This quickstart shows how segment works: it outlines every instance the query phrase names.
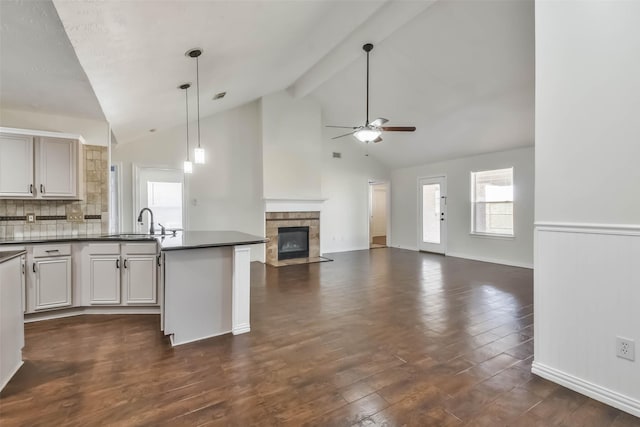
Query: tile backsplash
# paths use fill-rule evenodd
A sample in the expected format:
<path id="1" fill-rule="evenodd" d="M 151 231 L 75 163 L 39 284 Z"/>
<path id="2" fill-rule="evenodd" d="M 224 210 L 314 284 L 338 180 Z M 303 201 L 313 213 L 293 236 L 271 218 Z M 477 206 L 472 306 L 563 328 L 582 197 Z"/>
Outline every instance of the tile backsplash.
<path id="1" fill-rule="evenodd" d="M 4 240 L 58 236 L 80 236 L 90 234 L 108 233 L 108 168 L 108 151 L 107 147 L 83 145 L 81 150 L 84 181 L 83 199 L 79 201 L 63 200 L 0 200 L 0 240 Z M 65 218 L 70 214 L 81 214 L 83 221 L 69 221 Z M 36 218 L 35 223 L 27 223 L 26 214 L 35 214 Z"/>

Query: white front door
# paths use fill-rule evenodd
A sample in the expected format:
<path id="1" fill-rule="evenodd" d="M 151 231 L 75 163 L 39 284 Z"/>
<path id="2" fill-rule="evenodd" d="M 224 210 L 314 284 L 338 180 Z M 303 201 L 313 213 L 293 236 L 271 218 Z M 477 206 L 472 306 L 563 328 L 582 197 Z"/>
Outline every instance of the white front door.
<path id="1" fill-rule="evenodd" d="M 418 191 L 419 206 L 420 210 L 419 225 L 419 250 L 444 254 L 446 250 L 446 177 L 435 177 L 433 178 L 423 178 L 419 180 Z"/>

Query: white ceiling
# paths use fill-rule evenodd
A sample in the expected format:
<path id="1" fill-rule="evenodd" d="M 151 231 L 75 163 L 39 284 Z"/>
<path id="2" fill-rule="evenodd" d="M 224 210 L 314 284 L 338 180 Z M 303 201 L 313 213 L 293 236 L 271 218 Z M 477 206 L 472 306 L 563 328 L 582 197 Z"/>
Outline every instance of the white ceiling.
<path id="1" fill-rule="evenodd" d="M 384 142 L 370 146 L 370 154 L 392 167 L 408 166 L 531 145 L 534 141 L 534 1 L 441 1 L 432 5 L 387 38 L 376 44 L 370 58 L 371 74 L 370 118 L 385 117 L 391 121 L 386 125 L 416 125 L 416 133 L 384 133 Z M 359 58 L 311 92 L 322 104 L 325 124 L 337 125 L 362 125 L 365 119 L 365 55 L 359 46 L 352 46 L 360 52 Z M 341 144 L 357 144 L 354 138 L 346 137 L 335 141 L 337 150 Z M 325 131 L 335 137 L 344 132 L 337 129 Z M 370 37 L 375 37 L 375 29 L 371 29 Z"/>
<path id="2" fill-rule="evenodd" d="M 0 50 L 1 54 L 0 73 L 0 107 L 104 120 L 104 116 L 94 93 L 59 20 L 57 13 L 51 1 L 29 1 L 1 0 L 0 5 Z"/>
<path id="3" fill-rule="evenodd" d="M 365 57 L 360 45 L 371 40 L 376 45 L 371 55 L 371 118 L 382 116 L 390 119 L 389 125 L 416 125 L 416 133 L 385 133 L 384 142 L 370 147 L 370 154 L 394 168 L 531 145 L 534 139 L 534 0 L 327 1 L 323 0 L 293 1 L 53 1 L 26 1 L 0 0 L 1 46 L 0 102 L 2 106 L 108 120 L 120 143 L 136 139 L 152 129 L 170 128 L 184 123 L 184 93 L 176 88 L 182 82 L 195 80 L 195 61 L 183 55 L 188 48 L 201 47 L 205 51 L 201 59 L 201 116 L 225 110 L 287 87 L 295 97 L 310 94 L 322 103 L 325 124 L 356 125 L 364 123 Z M 359 144 L 348 136 L 332 144 Z M 224 100 L 212 101 L 213 94 L 227 90 Z M 327 135 L 338 135 L 340 131 L 325 129 Z"/>
<path id="4" fill-rule="evenodd" d="M 141 136 L 153 128 L 173 127 L 184 122 L 184 93 L 176 88 L 181 82 L 195 82 L 195 60 L 183 56 L 189 48 L 200 47 L 204 52 L 200 59 L 201 116 L 206 116 L 247 102 L 290 85 L 380 7 L 383 1 L 109 1 L 53 1 L 70 40 L 119 142 L 125 143 Z M 212 101 L 213 94 L 224 91 L 228 92 L 224 100 Z"/>

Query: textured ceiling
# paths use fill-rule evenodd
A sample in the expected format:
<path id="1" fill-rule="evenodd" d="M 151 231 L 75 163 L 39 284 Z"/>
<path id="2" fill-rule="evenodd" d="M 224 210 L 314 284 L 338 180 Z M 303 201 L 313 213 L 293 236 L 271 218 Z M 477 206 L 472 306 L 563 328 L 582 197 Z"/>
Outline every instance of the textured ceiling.
<path id="1" fill-rule="evenodd" d="M 201 115 L 206 116 L 250 101 L 272 92 L 286 88 L 332 49 L 382 5 L 383 1 L 77 1 L 54 0 L 55 5 L 70 40 L 119 142 L 125 143 L 143 135 L 150 129 L 176 126 L 184 121 L 184 95 L 176 88 L 182 82 L 195 80 L 195 61 L 183 55 L 189 48 L 200 47 L 204 52 L 200 59 Z M 224 91 L 228 92 L 224 100 L 212 101 L 213 94 Z"/>
<path id="2" fill-rule="evenodd" d="M 416 133 L 384 133 L 384 142 L 370 146 L 370 154 L 392 167 L 407 166 L 532 145 L 534 141 L 534 1 L 438 1 L 388 37 L 376 45 L 371 55 L 371 118 L 384 117 L 391 121 L 386 125 L 416 125 Z M 360 57 L 311 92 L 322 104 L 325 124 L 342 125 L 361 125 L 365 119 L 365 55 L 360 49 Z M 331 143 L 339 149 L 340 144 L 359 144 L 353 137 L 346 137 Z M 340 129 L 324 131 L 331 136 L 340 135 Z"/>
<path id="3" fill-rule="evenodd" d="M 1 0 L 0 8 L 0 107 L 105 120 L 104 116 L 94 93 L 67 37 L 54 7 L 51 1 L 29 1 Z"/>

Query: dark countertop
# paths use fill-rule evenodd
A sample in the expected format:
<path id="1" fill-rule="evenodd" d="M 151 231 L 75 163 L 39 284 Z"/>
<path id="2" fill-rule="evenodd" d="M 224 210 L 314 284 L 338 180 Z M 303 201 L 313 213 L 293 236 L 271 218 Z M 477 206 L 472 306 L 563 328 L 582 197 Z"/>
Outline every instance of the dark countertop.
<path id="1" fill-rule="evenodd" d="M 161 250 L 165 251 L 191 249 L 214 247 L 258 244 L 267 242 L 266 238 L 235 231 L 186 231 L 178 233 L 175 237 L 166 235 L 164 239 L 160 238 L 158 240 Z"/>
<path id="2" fill-rule="evenodd" d="M 15 250 L 11 251 L 6 251 L 4 252 L 0 251 L 0 264 L 11 259 L 18 257 L 24 254 L 26 254 L 26 250 Z"/>
<path id="3" fill-rule="evenodd" d="M 119 235 L 85 235 L 79 236 L 65 235 L 31 238 L 21 238 L 9 240 L 0 240 L 0 248 L 4 245 L 51 243 L 91 241 L 110 242 L 108 241 L 125 242 L 157 242 L 161 250 L 175 250 L 199 248 L 256 244 L 265 243 L 267 239 L 257 236 L 235 231 L 183 231 L 174 236 L 169 232 L 166 236 L 122 233 Z"/>

